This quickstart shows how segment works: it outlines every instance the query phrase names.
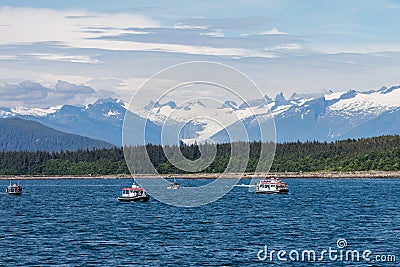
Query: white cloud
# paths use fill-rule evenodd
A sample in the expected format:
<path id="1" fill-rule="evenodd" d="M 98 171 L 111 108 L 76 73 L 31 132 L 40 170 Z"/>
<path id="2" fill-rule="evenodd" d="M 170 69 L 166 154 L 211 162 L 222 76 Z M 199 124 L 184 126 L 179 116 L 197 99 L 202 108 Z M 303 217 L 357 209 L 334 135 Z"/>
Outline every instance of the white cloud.
<path id="1" fill-rule="evenodd" d="M 3 101 L 15 101 L 28 100 L 26 99 L 33 100 L 42 99 L 47 97 L 50 91 L 49 89 L 41 85 L 41 84 L 29 81 L 25 81 L 18 84 L 7 84 L 3 86 L 0 86 L 0 94 Z"/>
<path id="2" fill-rule="evenodd" d="M 62 70 L 61 65 L 58 69 L 44 70 L 43 71 L 35 69 L 30 66 L 26 67 L 23 65 L 17 69 L 4 66 L 0 66 L 0 81 L 3 83 L 7 83 L 16 84 L 24 80 L 28 80 L 38 82 L 47 87 L 53 86 L 55 81 L 62 80 L 68 81 L 77 84 L 83 84 L 90 80 L 91 78 L 82 74 L 78 68 L 76 73 L 65 73 L 65 71 L 59 71 Z"/>
<path id="3" fill-rule="evenodd" d="M 205 30 L 203 29 L 208 29 L 209 26 L 203 25 L 190 25 L 183 23 L 178 23 L 174 25 L 173 28 L 178 29 L 201 29 Z"/>
<path id="4" fill-rule="evenodd" d="M 56 84 L 55 87 L 55 92 L 61 94 L 68 95 L 87 94 L 94 94 L 95 92 L 96 91 L 92 88 L 88 86 L 84 85 L 77 85 L 64 81 L 59 80 Z"/>
<path id="5" fill-rule="evenodd" d="M 67 62 L 76 63 L 83 63 L 94 64 L 101 63 L 98 59 L 94 59 L 86 55 L 76 55 L 56 54 L 51 54 L 37 53 L 33 53 L 31 54 L 25 54 L 25 56 L 28 56 L 42 60 L 57 61 Z"/>
<path id="6" fill-rule="evenodd" d="M 18 58 L 17 56 L 11 55 L 0 55 L 0 60 L 6 60 L 4 61 L 13 60 L 17 60 Z"/>
<path id="7" fill-rule="evenodd" d="M 92 100 L 97 98 L 97 92 L 91 87 L 84 85 L 78 85 L 63 81 L 58 81 L 55 85 L 49 86 L 44 86 L 43 84 L 31 81 L 25 81 L 20 83 L 0 85 L 0 95 L 2 96 L 0 100 L 0 105 L 8 107 L 24 106 L 31 107 L 41 107 L 48 106 L 50 102 L 51 105 L 72 104 L 81 104 L 92 101 Z M 110 96 L 110 91 L 107 95 Z"/>
<path id="8" fill-rule="evenodd" d="M 239 58 L 246 57 L 276 58 L 277 56 L 269 52 L 260 52 L 260 51 L 242 48 L 228 47 L 220 48 L 209 46 L 198 46 L 175 44 L 149 43 L 128 41 L 100 40 L 82 40 L 71 44 L 72 46 L 82 48 L 89 48 L 94 49 L 98 48 L 116 51 L 151 51 L 162 52 L 181 53 L 195 55 L 201 55 L 224 56 Z"/>
<path id="9" fill-rule="evenodd" d="M 400 52 L 400 46 L 395 43 L 377 44 L 373 44 L 363 43 L 365 44 L 343 45 L 335 44 L 337 45 L 310 45 L 312 49 L 319 53 L 326 54 L 337 54 L 341 53 L 356 54 L 375 54 L 389 52 Z"/>
<path id="10" fill-rule="evenodd" d="M 277 28 L 272 28 L 271 30 L 260 32 L 255 34 L 253 33 L 248 33 L 242 34 L 239 36 L 244 37 L 252 36 L 263 35 L 288 35 L 287 33 L 279 31 Z"/>
<path id="11" fill-rule="evenodd" d="M 135 28 L 160 27 L 158 22 L 139 15 L 120 13 L 95 13 L 81 10 L 58 11 L 49 9 L 27 8 L 20 8 L 2 7 L 0 10 L 0 25 L 7 25 L 7 27 L 2 27 L 2 33 L 0 36 L 0 44 L 30 43 L 35 42 L 62 42 L 67 43 L 84 39 L 99 37 L 105 34 L 110 35 L 118 35 L 127 31 L 123 30 L 130 27 Z"/>
<path id="12" fill-rule="evenodd" d="M 266 48 L 266 50 L 290 50 L 288 51 L 293 50 L 298 50 L 302 49 L 302 46 L 300 44 L 294 43 L 288 43 L 290 44 L 286 44 L 278 45 L 272 48 Z"/>
<path id="13" fill-rule="evenodd" d="M 120 40 L 101 39 L 100 37 L 107 36 L 118 36 L 125 33 L 142 34 L 148 34 L 151 32 L 145 31 L 138 31 L 137 28 L 160 28 L 159 22 L 137 15 L 118 13 L 95 13 L 81 10 L 58 11 L 49 9 L 17 8 L 4 7 L 0 9 L 0 24 L 9 25 L 3 29 L 0 38 L 0 44 L 9 44 L 43 42 L 58 42 L 76 48 L 104 49 L 114 51 L 158 51 L 196 55 L 228 56 L 229 57 L 254 57 L 275 58 L 276 56 L 270 53 L 239 47 L 222 47 L 187 45 L 182 44 L 164 43 L 160 40 L 156 42 L 144 42 Z M 86 56 L 79 55 L 45 54 L 40 54 L 32 55 L 41 59 L 48 60 L 87 63 L 97 63 L 96 61 Z M 186 29 L 204 29 L 208 27 L 204 26 L 194 26 L 182 24 L 174 25 L 175 28 Z M 216 30 L 203 34 L 215 37 L 223 37 L 222 31 Z M 129 28 L 137 29 L 130 32 Z"/>
<path id="14" fill-rule="evenodd" d="M 216 30 L 210 32 L 200 33 L 200 35 L 214 37 L 225 37 L 225 35 L 223 33 L 220 29 L 216 29 Z"/>
<path id="15" fill-rule="evenodd" d="M 277 28 L 272 28 L 271 30 L 265 31 L 260 33 L 260 35 L 286 35 L 287 33 L 279 31 Z"/>

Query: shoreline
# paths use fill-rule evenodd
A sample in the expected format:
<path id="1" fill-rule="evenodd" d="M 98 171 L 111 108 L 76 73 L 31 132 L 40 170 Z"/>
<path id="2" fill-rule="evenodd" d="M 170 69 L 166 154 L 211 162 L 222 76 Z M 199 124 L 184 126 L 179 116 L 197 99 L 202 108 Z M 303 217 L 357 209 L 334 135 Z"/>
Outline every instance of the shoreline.
<path id="1" fill-rule="evenodd" d="M 359 179 L 388 178 L 400 178 L 400 171 L 357 171 L 355 172 L 304 172 L 266 173 L 245 173 L 241 174 L 235 173 L 225 173 L 227 174 L 214 173 L 178 174 L 169 174 L 157 176 L 153 175 L 129 175 L 125 174 L 107 175 L 76 175 L 46 176 L 12 175 L 4 175 L 0 176 L 0 180 L 37 180 L 41 179 L 46 180 L 69 179 L 131 179 L 136 177 L 153 179 L 162 177 L 163 178 L 193 179 L 205 179 L 228 178 L 240 178 L 245 179 L 269 177 L 290 178 L 308 179 L 309 178 L 330 178 L 334 179 L 338 178 Z"/>

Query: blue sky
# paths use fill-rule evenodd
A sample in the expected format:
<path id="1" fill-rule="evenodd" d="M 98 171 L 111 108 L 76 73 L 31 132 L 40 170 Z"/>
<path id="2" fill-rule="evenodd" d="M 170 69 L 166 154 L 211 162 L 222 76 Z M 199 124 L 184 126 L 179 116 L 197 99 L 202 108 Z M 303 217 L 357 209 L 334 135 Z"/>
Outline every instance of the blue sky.
<path id="1" fill-rule="evenodd" d="M 320 93 L 328 89 L 339 91 L 351 89 L 364 90 L 400 84 L 398 76 L 400 68 L 400 1 L 390 0 L 360 1 L 276 1 L 270 0 L 258 1 L 17 1 L 1 1 L 0 13 L 0 92 L 4 97 L 0 101 L 0 106 L 47 106 L 66 103 L 85 104 L 99 97 L 114 96 L 128 100 L 143 81 L 155 73 L 168 66 L 189 61 L 202 60 L 214 61 L 230 65 L 244 72 L 256 82 L 264 93 L 273 96 L 282 90 L 287 97 L 294 93 Z M 71 91 L 59 90 L 58 81 L 64 81 L 70 84 Z M 81 94 L 76 88 L 86 88 Z"/>

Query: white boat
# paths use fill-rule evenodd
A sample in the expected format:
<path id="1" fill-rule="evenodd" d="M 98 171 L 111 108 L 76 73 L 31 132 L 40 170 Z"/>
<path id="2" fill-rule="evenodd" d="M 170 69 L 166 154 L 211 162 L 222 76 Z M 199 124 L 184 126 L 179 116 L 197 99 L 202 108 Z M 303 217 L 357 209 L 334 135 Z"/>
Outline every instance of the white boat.
<path id="1" fill-rule="evenodd" d="M 146 194 L 145 189 L 141 187 L 140 187 L 134 183 L 133 183 L 131 187 L 127 187 L 122 189 L 122 193 L 120 197 L 118 197 L 118 200 L 124 202 L 137 202 L 139 201 L 146 202 L 149 200 L 150 196 Z"/>
<path id="2" fill-rule="evenodd" d="M 180 184 L 177 182 L 175 178 L 174 177 L 174 182 L 167 186 L 167 189 L 176 190 L 180 188 Z"/>
<path id="3" fill-rule="evenodd" d="M 22 186 L 21 186 L 18 181 L 18 185 L 16 184 L 11 184 L 11 180 L 10 183 L 10 184 L 6 189 L 6 193 L 8 193 L 10 195 L 21 195 L 23 190 Z"/>
<path id="4" fill-rule="evenodd" d="M 278 178 L 266 178 L 257 183 L 255 192 L 257 193 L 270 194 L 283 194 L 288 193 L 287 185 Z"/>

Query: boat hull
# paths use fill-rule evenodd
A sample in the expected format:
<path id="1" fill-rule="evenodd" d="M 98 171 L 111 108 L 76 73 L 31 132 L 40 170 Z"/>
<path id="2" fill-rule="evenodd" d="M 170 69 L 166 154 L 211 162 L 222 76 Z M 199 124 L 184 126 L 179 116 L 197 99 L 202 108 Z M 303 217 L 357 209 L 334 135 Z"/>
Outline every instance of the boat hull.
<path id="1" fill-rule="evenodd" d="M 257 190 L 257 188 L 255 192 L 259 194 L 287 194 L 288 192 L 288 190 L 273 191 L 267 190 Z"/>
<path id="2" fill-rule="evenodd" d="M 22 187 L 20 186 L 8 186 L 6 189 L 6 193 L 10 195 L 21 195 L 22 193 Z"/>
<path id="3" fill-rule="evenodd" d="M 118 200 L 122 202 L 146 202 L 151 198 L 147 195 L 145 196 L 128 197 L 118 197 Z"/>
<path id="4" fill-rule="evenodd" d="M 12 195 L 22 195 L 22 192 L 7 192 L 7 194 Z"/>
<path id="5" fill-rule="evenodd" d="M 177 185 L 171 185 L 166 188 L 168 189 L 173 190 L 177 190 L 181 187 L 179 185 L 175 186 Z"/>

